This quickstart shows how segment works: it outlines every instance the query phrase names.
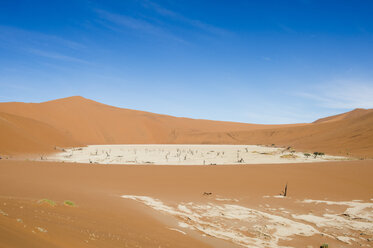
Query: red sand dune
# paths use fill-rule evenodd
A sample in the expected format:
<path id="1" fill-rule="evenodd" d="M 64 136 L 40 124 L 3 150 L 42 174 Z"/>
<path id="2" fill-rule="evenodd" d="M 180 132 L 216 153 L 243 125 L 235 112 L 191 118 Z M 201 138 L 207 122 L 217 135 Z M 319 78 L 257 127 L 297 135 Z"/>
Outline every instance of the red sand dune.
<path id="1" fill-rule="evenodd" d="M 344 113 L 319 119 L 313 122 L 314 123 L 319 123 L 332 122 L 341 120 L 357 118 L 363 116 L 367 114 L 372 113 L 372 110 L 358 108 L 348 112 Z"/>
<path id="2" fill-rule="evenodd" d="M 182 118 L 114 107 L 76 96 L 40 103 L 22 103 L 16 102 L 0 103 L 0 138 L 0 154 L 32 153 L 38 151 L 52 151 L 56 145 L 61 147 L 94 144 L 139 144 L 143 143 L 214 144 L 266 144 L 287 145 L 304 150 L 328 152 L 328 153 L 358 156 L 373 156 L 373 110 L 358 109 L 347 113 L 318 120 L 310 124 L 278 125 L 263 125 Z"/>
<path id="3" fill-rule="evenodd" d="M 182 118 L 114 107 L 96 102 L 82 97 L 71 97 L 40 103 L 22 103 L 16 102 L 4 103 L 0 103 L 0 112 L 8 113 L 19 117 L 32 119 L 36 123 L 43 123 L 65 134 L 67 140 L 77 145 L 94 144 L 118 144 L 161 143 L 231 143 L 235 141 L 227 134 L 217 135 L 212 139 L 206 138 L 202 135 L 194 135 L 206 132 L 224 132 L 267 128 L 276 127 L 276 125 L 259 125 L 251 124 Z M 67 144 L 51 136 L 50 141 L 51 145 L 63 146 Z M 6 146 L 10 139 L 4 139 L 0 141 Z M 25 152 L 33 151 L 25 146 Z M 25 122 L 23 126 L 30 126 L 30 124 Z M 18 150 L 9 149 L 9 151 L 17 152 Z"/>
<path id="4" fill-rule="evenodd" d="M 347 113 L 333 117 L 325 118 L 308 125 L 294 127 L 276 128 L 265 130 L 261 130 L 242 132 L 235 132 L 231 135 L 242 142 L 253 144 L 271 144 L 291 146 L 306 151 L 316 151 L 339 155 L 347 155 L 364 158 L 373 158 L 373 109 L 366 110 L 358 109 Z"/>
<path id="5" fill-rule="evenodd" d="M 10 114 L 2 113 L 0 111 L 0 154 L 2 154 L 32 152 L 41 152 L 51 150 L 55 144 L 59 144 L 61 146 L 70 146 L 77 143 L 71 140 L 68 135 L 65 134 L 53 127 L 41 122 L 31 119 Z"/>

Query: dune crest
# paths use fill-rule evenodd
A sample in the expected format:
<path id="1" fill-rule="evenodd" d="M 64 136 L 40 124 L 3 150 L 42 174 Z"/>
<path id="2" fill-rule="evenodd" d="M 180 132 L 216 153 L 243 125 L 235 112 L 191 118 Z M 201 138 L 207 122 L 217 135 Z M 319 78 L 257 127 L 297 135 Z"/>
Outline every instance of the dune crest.
<path id="1" fill-rule="evenodd" d="M 313 122 L 314 123 L 322 123 L 331 122 L 348 119 L 352 119 L 357 118 L 370 113 L 373 113 L 373 110 L 371 109 L 367 109 L 357 108 L 353 110 L 348 112 L 336 115 L 323 118 L 321 118 Z"/>

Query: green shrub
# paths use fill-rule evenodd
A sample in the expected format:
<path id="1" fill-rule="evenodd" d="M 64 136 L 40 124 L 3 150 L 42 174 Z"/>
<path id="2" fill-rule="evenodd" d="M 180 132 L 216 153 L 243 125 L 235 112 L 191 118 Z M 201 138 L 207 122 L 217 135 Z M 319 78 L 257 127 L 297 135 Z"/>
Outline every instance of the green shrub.
<path id="1" fill-rule="evenodd" d="M 49 199 L 42 199 L 37 202 L 40 204 L 46 204 L 52 206 L 56 206 L 57 205 L 56 202 L 53 201 Z"/>
<path id="2" fill-rule="evenodd" d="M 313 154 L 315 159 L 317 156 L 321 156 L 325 155 L 325 153 L 319 152 L 314 152 Z"/>
<path id="3" fill-rule="evenodd" d="M 65 202 L 64 200 L 64 205 L 67 206 L 75 206 L 75 203 L 71 201 L 67 200 Z"/>

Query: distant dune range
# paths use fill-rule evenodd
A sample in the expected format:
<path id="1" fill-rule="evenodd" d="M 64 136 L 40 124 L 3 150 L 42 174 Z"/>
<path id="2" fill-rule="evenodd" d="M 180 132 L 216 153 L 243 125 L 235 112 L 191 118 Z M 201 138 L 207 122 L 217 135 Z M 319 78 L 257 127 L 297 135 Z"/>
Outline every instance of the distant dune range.
<path id="1" fill-rule="evenodd" d="M 309 124 L 264 125 L 182 118 L 114 107 L 96 102 L 79 96 L 75 96 L 41 103 L 22 103 L 16 102 L 0 103 L 0 154 L 44 153 L 54 151 L 56 146 L 61 147 L 82 146 L 92 144 L 254 144 L 261 144 L 283 146 L 289 146 L 306 151 L 316 151 L 339 155 L 346 155 L 373 158 L 373 110 L 358 109 L 342 114 L 321 119 Z"/>

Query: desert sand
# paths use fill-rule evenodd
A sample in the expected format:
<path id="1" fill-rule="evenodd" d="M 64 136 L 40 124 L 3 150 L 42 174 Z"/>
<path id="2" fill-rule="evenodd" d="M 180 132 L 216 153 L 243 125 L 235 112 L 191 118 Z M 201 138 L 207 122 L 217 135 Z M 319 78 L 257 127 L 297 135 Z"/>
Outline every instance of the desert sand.
<path id="1" fill-rule="evenodd" d="M 129 166 L 117 165 L 79 164 L 44 162 L 7 161 L 1 160 L 0 165 L 0 219 L 2 247 L 78 247 L 259 247 L 279 247 L 283 246 L 298 247 L 318 247 L 323 243 L 328 243 L 330 247 L 370 247 L 372 236 L 372 187 L 373 165 L 371 161 L 354 161 L 315 163 L 220 166 L 173 166 L 139 165 Z M 279 195 L 288 182 L 288 196 L 284 198 Z M 56 206 L 38 202 L 45 198 L 55 201 Z M 74 201 L 75 206 L 66 206 L 62 203 L 66 200 Z"/>
<path id="2" fill-rule="evenodd" d="M 318 247 L 325 242 L 331 247 L 371 247 L 373 240 L 373 159 L 373 110 L 359 109 L 339 115 L 320 119 L 312 123 L 284 125 L 264 125 L 189 119 L 113 107 L 80 97 L 72 97 L 41 103 L 0 103 L 0 247 L 309 247 Z M 323 152 L 324 156 L 306 158 L 303 153 Z"/>

